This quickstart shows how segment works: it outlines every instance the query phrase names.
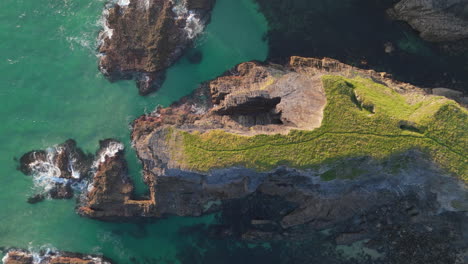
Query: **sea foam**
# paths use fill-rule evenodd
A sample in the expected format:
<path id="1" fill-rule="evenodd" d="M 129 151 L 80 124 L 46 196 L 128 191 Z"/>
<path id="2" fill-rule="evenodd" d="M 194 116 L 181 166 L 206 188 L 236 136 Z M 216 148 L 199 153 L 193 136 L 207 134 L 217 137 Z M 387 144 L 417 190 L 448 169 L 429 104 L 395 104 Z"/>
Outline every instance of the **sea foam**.
<path id="1" fill-rule="evenodd" d="M 122 143 L 114 141 L 110 141 L 112 142 L 109 142 L 108 146 L 100 151 L 99 151 L 98 155 L 93 163 L 93 168 L 97 169 L 101 163 L 105 162 L 106 158 L 109 157 L 113 157 L 120 151 L 124 149 L 124 145 Z"/>

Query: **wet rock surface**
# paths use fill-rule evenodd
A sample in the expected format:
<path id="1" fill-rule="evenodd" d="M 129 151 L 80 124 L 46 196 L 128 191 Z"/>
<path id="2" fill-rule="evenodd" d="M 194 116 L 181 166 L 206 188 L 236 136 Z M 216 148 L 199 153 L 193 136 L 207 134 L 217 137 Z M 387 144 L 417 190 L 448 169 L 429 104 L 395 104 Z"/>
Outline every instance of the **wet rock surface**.
<path id="1" fill-rule="evenodd" d="M 112 262 L 110 260 L 99 256 L 87 255 L 78 253 L 66 252 L 59 252 L 48 250 L 43 250 L 37 253 L 35 253 L 19 249 L 11 249 L 7 251 L 7 252 L 3 258 L 2 257 L 3 264 L 109 264 Z"/>
<path id="2" fill-rule="evenodd" d="M 146 95 L 158 89 L 164 80 L 165 70 L 181 57 L 186 49 L 190 46 L 195 38 L 202 32 L 204 27 L 209 21 L 211 11 L 214 5 L 215 0 L 150 0 L 144 1 L 130 0 L 128 5 L 114 4 L 107 5 L 104 12 L 105 24 L 104 29 L 100 35 L 100 44 L 99 51 L 100 55 L 99 66 L 100 71 L 111 81 L 126 79 L 135 79 L 140 95 Z"/>

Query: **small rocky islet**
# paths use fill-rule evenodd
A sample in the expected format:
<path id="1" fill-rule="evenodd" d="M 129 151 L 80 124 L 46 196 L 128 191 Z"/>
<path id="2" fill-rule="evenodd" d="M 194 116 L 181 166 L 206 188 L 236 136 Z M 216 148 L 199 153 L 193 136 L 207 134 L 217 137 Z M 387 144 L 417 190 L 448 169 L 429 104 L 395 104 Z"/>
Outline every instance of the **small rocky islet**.
<path id="1" fill-rule="evenodd" d="M 379 254 L 374 261 L 366 257 L 360 263 L 460 263 L 467 260 L 468 243 L 466 231 L 468 203 L 466 198 L 468 129 L 467 97 L 464 92 L 445 88 L 423 88 L 399 81 L 390 74 L 353 66 L 328 58 L 319 59 L 293 56 L 286 63 L 250 62 L 241 63 L 221 76 L 202 84 L 190 95 L 166 108 L 159 108 L 136 119 L 132 125 L 132 143 L 143 166 L 143 178 L 149 189 L 148 197 L 136 197 L 126 164 L 123 145 L 114 139 L 101 140 L 99 150 L 93 155 L 83 153 L 72 139 L 48 150 L 32 151 L 21 157 L 19 169 L 33 178 L 43 192 L 29 199 L 32 203 L 48 197 L 55 199 L 71 198 L 78 191 L 76 212 L 83 216 L 106 221 L 131 221 L 143 218 L 160 218 L 168 215 L 195 216 L 218 213 L 218 224 L 209 227 L 216 236 L 254 242 L 277 241 L 298 241 L 320 235 L 337 245 L 349 245 L 364 241 L 364 247 Z M 107 19 L 105 30 L 101 34 L 99 69 L 111 80 L 135 79 L 142 96 L 158 89 L 163 79 L 165 69 L 177 61 L 208 22 L 214 1 L 123 1 L 108 6 L 104 14 Z M 466 39 L 463 24 L 467 23 L 463 12 L 457 10 L 468 6 L 461 0 L 444 6 L 431 1 L 404 0 L 386 11 L 391 18 L 406 21 L 428 41 L 461 43 Z M 4 263 L 30 263 L 28 252 L 20 251 L 4 257 Z M 64 263 L 99 263 L 72 260 Z"/>

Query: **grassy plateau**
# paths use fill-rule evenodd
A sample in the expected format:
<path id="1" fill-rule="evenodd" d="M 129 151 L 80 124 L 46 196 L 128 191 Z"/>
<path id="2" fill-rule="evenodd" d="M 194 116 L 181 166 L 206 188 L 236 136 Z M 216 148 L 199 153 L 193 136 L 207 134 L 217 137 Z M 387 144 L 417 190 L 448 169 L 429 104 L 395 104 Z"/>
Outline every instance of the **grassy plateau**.
<path id="1" fill-rule="evenodd" d="M 182 168 L 198 171 L 208 171 L 215 168 L 223 168 L 233 166 L 242 166 L 265 172 L 280 165 L 304 169 L 349 158 L 364 157 L 371 157 L 377 160 L 382 160 L 396 154 L 416 149 L 425 153 L 437 164 L 449 172 L 456 175 L 468 182 L 468 148 L 468 111 L 453 101 L 443 97 L 427 96 L 414 94 L 402 95 L 385 86 L 360 77 L 349 79 L 343 77 L 327 75 L 322 78 L 327 98 L 327 102 L 321 127 L 311 131 L 293 130 L 287 135 L 269 135 L 243 136 L 218 130 L 214 130 L 203 133 L 197 132 L 191 133 L 181 130 L 171 129 L 167 141 L 174 137 L 182 140 L 173 151 L 178 153 L 178 162 Z"/>

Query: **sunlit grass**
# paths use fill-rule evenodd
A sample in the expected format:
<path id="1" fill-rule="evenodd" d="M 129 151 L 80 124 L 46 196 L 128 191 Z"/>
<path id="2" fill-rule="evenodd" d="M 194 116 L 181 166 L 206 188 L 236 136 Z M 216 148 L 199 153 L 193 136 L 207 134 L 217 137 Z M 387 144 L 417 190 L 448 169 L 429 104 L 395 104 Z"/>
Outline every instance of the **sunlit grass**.
<path id="1" fill-rule="evenodd" d="M 323 81 L 328 103 L 324 111 L 324 118 L 321 127 L 311 131 L 292 130 L 288 135 L 259 135 L 250 137 L 233 134 L 218 130 L 214 130 L 204 133 L 192 133 L 173 129 L 169 132 L 183 139 L 183 144 L 172 150 L 183 154 L 179 160 L 183 168 L 199 171 L 207 171 L 211 169 L 233 166 L 243 166 L 263 171 L 282 165 L 298 168 L 310 168 L 317 165 L 342 159 L 365 156 L 383 160 L 394 154 L 405 152 L 411 149 L 418 149 L 428 154 L 437 164 L 467 181 L 468 111 L 452 101 L 442 97 L 424 97 L 416 95 L 404 96 L 385 86 L 363 78 L 348 79 L 338 76 L 324 76 Z"/>

